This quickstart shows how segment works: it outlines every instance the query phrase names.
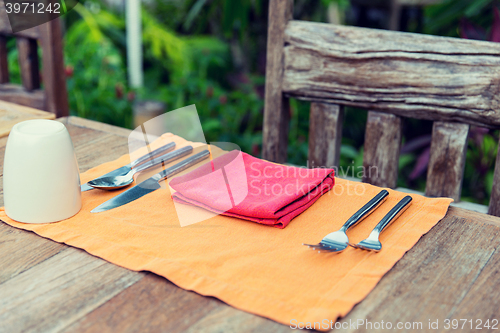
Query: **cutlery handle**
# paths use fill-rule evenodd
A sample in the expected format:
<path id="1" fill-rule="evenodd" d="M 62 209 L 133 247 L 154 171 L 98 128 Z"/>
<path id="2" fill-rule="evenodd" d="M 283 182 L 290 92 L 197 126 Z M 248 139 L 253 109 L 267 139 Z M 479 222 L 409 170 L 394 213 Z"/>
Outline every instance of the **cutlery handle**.
<path id="1" fill-rule="evenodd" d="M 349 218 L 346 223 L 341 227 L 345 231 L 360 222 L 369 215 L 384 202 L 389 194 L 388 190 L 382 190 L 373 198 L 366 204 Z"/>
<path id="2" fill-rule="evenodd" d="M 406 196 L 396 204 L 389 212 L 376 226 L 373 230 L 373 232 L 377 232 L 380 233 L 388 226 L 400 216 L 410 205 L 412 200 L 412 196 Z"/>
<path id="3" fill-rule="evenodd" d="M 132 169 L 142 164 L 147 161 L 151 160 L 154 156 L 171 151 L 171 150 L 175 149 L 176 144 L 175 142 L 171 142 L 167 144 L 156 149 L 137 159 L 130 163 Z"/>
<path id="4" fill-rule="evenodd" d="M 158 174 L 161 178 L 157 181 L 161 181 L 182 171 L 192 166 L 209 157 L 210 153 L 208 150 L 204 150 L 178 163 L 171 167 L 164 170 Z"/>
<path id="5" fill-rule="evenodd" d="M 134 174 L 148 169 L 158 165 L 159 164 L 164 162 L 169 163 L 180 158 L 189 154 L 193 151 L 193 146 L 187 146 L 179 149 L 165 154 L 151 160 L 134 168 Z"/>

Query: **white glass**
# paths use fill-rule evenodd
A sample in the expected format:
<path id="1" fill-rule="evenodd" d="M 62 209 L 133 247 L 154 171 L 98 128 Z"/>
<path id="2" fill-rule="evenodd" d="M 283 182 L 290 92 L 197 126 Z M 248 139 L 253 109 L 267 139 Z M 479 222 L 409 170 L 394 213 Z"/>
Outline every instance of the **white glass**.
<path id="1" fill-rule="evenodd" d="M 7 143 L 4 162 L 3 181 L 5 212 L 13 220 L 26 223 L 49 223 L 66 219 L 78 213 L 81 208 L 81 196 L 79 171 L 73 145 L 69 134 L 65 126 L 58 121 L 37 119 L 25 121 L 17 124 L 12 128 Z"/>

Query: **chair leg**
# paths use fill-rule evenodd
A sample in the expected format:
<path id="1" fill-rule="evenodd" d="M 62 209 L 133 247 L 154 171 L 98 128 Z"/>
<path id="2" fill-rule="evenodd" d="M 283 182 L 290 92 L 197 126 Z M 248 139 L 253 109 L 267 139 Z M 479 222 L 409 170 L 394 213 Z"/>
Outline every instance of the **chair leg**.
<path id="1" fill-rule="evenodd" d="M 47 97 L 46 104 L 46 110 L 55 113 L 57 118 L 64 117 L 69 115 L 69 107 L 64 66 L 64 61 L 62 47 L 62 36 L 59 17 L 51 21 L 39 26 L 42 31 L 42 35 L 40 41 L 43 52 L 42 58 L 43 62 L 43 77 L 44 89 Z"/>
<path id="2" fill-rule="evenodd" d="M 288 128 L 290 116 L 288 99 L 284 97 L 282 92 L 284 45 L 285 28 L 288 21 L 292 18 L 293 8 L 293 0 L 274 0 L 269 2 L 269 18 L 267 48 L 266 75 L 265 100 L 263 134 L 263 147 L 262 152 L 263 158 L 274 162 L 285 163 L 287 155 Z"/>
<path id="3" fill-rule="evenodd" d="M 426 185 L 426 195 L 434 197 L 443 196 L 452 198 L 459 202 L 461 192 L 465 162 L 469 125 L 456 123 L 434 122 L 433 127 L 431 147 L 431 152 L 428 169 Z"/>
<path id="4" fill-rule="evenodd" d="M 378 112 L 369 111 L 367 121 L 364 148 L 364 158 L 363 162 L 364 172 L 363 181 L 377 186 L 395 188 L 397 184 L 399 157 L 401 142 L 401 133 L 402 125 L 401 118 L 395 115 Z"/>
<path id="5" fill-rule="evenodd" d="M 309 148 L 308 159 L 310 168 L 321 167 L 337 168 L 339 166 L 340 150 L 342 134 L 342 126 L 344 114 L 344 107 L 341 105 L 311 102 L 310 116 L 309 139 Z"/>

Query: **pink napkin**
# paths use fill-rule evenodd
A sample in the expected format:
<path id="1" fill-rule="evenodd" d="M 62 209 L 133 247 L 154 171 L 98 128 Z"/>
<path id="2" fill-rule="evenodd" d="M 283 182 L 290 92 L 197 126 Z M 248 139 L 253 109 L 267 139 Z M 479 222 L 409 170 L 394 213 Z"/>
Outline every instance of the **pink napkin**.
<path id="1" fill-rule="evenodd" d="M 280 165 L 256 158 L 244 153 L 235 150 L 219 157 L 187 174 L 175 178 L 168 184 L 176 191 L 173 195 L 174 201 L 201 207 L 216 213 L 243 219 L 280 228 L 286 227 L 290 221 L 308 208 L 334 185 L 334 170 L 323 168 L 310 169 Z"/>

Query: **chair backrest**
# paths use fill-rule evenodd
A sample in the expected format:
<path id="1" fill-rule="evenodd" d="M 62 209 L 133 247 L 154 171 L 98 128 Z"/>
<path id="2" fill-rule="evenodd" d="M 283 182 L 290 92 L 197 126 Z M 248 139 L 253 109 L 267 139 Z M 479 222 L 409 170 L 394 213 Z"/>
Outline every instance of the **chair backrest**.
<path id="1" fill-rule="evenodd" d="M 61 29 L 59 19 L 55 19 L 44 24 L 13 34 L 8 19 L 3 0 L 0 0 L 0 100 L 11 102 L 55 113 L 56 117 L 69 116 L 69 110 L 63 58 Z M 22 87 L 9 83 L 9 72 L 7 64 L 7 39 L 10 35 L 16 38 L 22 82 Z M 38 57 L 38 45 L 42 51 L 42 77 L 41 79 Z M 40 90 L 42 80 L 44 90 Z"/>
<path id="2" fill-rule="evenodd" d="M 500 129 L 500 44 L 494 43 L 335 25 L 292 20 L 293 0 L 272 0 L 269 6 L 265 107 L 263 135 L 263 158 L 285 163 L 289 120 L 288 97 L 311 101 L 309 143 L 309 163 L 318 166 L 338 166 L 344 106 L 353 106 L 368 109 L 364 150 L 364 181 L 375 185 L 394 188 L 396 184 L 401 140 L 401 117 L 425 119 L 433 121 L 431 152 L 426 185 L 426 196 L 447 196 L 459 201 L 463 175 L 468 132 L 471 124 Z M 498 154 L 489 209 L 490 214 L 500 216 L 500 154 Z"/>

